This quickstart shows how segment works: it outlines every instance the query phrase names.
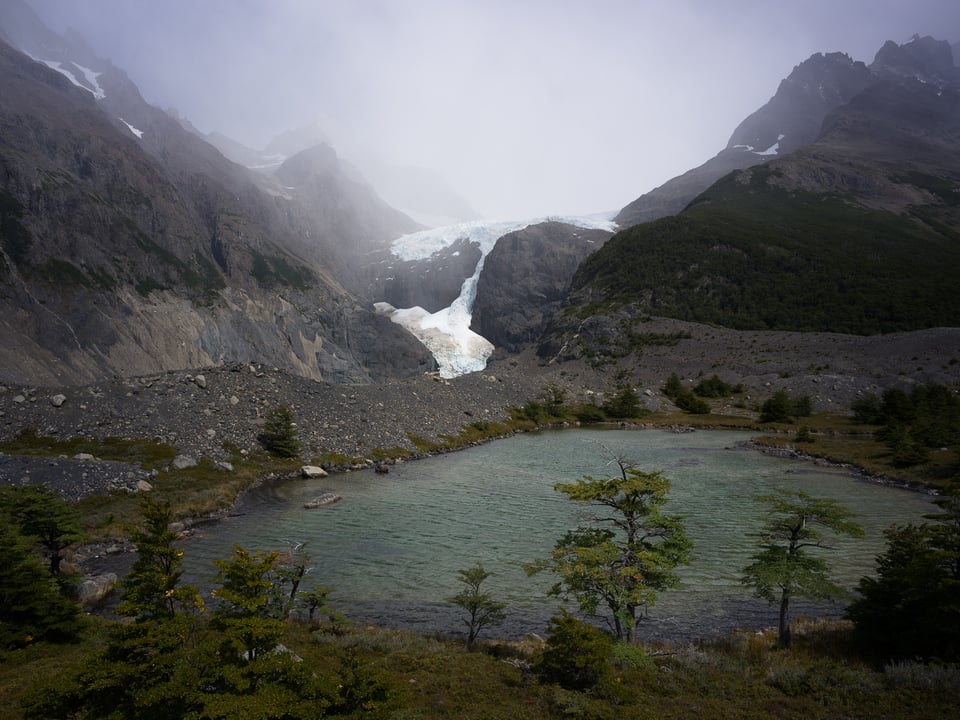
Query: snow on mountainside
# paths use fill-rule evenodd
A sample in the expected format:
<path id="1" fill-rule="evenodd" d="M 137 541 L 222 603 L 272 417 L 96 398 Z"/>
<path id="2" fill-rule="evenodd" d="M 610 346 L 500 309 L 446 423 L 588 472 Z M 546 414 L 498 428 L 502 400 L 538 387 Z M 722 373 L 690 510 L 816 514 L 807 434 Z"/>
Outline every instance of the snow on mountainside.
<path id="1" fill-rule="evenodd" d="M 98 72 L 72 61 L 64 62 L 49 60 L 30 55 L 31 58 L 46 65 L 51 68 L 59 72 L 69 79 L 71 83 L 91 93 L 98 101 L 106 98 L 106 93 L 98 83 L 97 78 L 104 73 Z M 85 82 L 82 82 L 70 68 L 71 67 L 78 69 L 81 73 Z"/>
<path id="2" fill-rule="evenodd" d="M 470 329 L 478 282 L 483 269 L 485 259 L 501 237 L 535 224 L 551 221 L 563 223 L 587 229 L 615 230 L 617 226 L 610 220 L 587 217 L 549 217 L 522 221 L 491 222 L 475 221 L 407 234 L 397 239 L 392 246 L 393 255 L 401 260 L 424 260 L 464 239 L 479 246 L 481 255 L 473 274 L 464 280 L 460 294 L 451 305 L 432 314 L 420 307 L 398 309 L 388 303 L 376 303 L 376 309 L 415 335 L 434 355 L 442 377 L 449 378 L 483 370 L 493 349 L 493 344 Z"/>

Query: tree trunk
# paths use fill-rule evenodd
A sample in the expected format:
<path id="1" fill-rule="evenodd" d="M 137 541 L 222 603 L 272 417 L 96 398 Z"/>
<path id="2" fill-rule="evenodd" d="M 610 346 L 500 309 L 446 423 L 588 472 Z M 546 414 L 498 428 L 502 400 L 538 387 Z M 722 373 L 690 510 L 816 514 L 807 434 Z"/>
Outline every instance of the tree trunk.
<path id="1" fill-rule="evenodd" d="M 778 643 L 780 648 L 788 648 L 791 643 L 789 608 L 790 597 L 788 592 L 784 590 L 781 595 L 779 618 L 779 622 Z"/>

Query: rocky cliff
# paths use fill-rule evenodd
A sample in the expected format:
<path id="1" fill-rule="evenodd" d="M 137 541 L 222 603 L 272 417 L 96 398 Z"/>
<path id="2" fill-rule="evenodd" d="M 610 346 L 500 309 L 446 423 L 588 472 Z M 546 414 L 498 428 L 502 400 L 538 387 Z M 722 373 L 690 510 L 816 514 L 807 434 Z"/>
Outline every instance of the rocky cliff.
<path id="1" fill-rule="evenodd" d="M 59 384 L 90 381 L 115 374 L 128 375 L 254 359 L 318 379 L 353 381 L 404 376 L 432 367 L 432 358 L 412 336 L 372 312 L 372 306 L 349 293 L 324 263 L 325 248 L 354 243 L 357 237 L 341 230 L 350 223 L 332 211 L 323 223 L 296 199 L 270 192 L 259 177 L 232 163 L 165 113 L 144 103 L 126 76 L 67 39 L 51 46 L 49 35 L 32 35 L 31 57 L 4 43 L 0 48 L 0 231 L 0 324 L 5 342 L 0 350 L 0 377 L 13 382 Z M 72 49 L 81 54 L 71 61 L 65 57 Z M 7 38 L 16 35 L 5 25 Z"/>
<path id="2" fill-rule="evenodd" d="M 483 272 L 479 279 L 470 329 L 486 338 L 498 348 L 513 352 L 518 352 L 536 342 L 547 324 L 560 306 L 569 288 L 570 282 L 581 261 L 604 244 L 612 233 L 581 228 L 557 222 L 545 222 L 502 236 L 486 258 Z"/>

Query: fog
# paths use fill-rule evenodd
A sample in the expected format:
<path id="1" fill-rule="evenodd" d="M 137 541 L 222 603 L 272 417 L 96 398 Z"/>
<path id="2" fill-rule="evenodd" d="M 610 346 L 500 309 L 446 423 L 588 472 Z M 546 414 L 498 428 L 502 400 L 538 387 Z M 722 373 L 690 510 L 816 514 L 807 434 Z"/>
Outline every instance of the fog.
<path id="1" fill-rule="evenodd" d="M 581 0 L 29 0 L 39 16 L 57 32 L 74 27 L 98 53 L 126 71 L 150 103 L 176 110 L 204 132 L 217 130 L 257 150 L 283 130 L 319 122 L 341 156 L 372 152 L 392 162 L 436 169 L 487 218 L 505 219 L 617 210 L 632 199 L 716 154 L 742 119 L 766 102 L 792 68 L 815 52 L 843 51 L 868 64 L 886 39 L 905 42 L 916 32 L 955 42 L 960 38 L 960 4 L 954 0 Z"/>

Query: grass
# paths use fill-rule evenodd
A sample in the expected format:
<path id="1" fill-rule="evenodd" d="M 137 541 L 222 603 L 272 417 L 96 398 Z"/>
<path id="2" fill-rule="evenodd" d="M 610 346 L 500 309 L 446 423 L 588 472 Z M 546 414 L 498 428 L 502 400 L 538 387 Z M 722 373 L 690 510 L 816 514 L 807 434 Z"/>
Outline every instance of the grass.
<path id="1" fill-rule="evenodd" d="M 955 668 L 907 663 L 883 668 L 860 661 L 851 647 L 849 624 L 837 621 L 805 623 L 797 622 L 793 647 L 788 651 L 777 650 L 775 633 L 738 632 L 700 644 L 643 646 L 649 662 L 618 662 L 611 666 L 611 681 L 592 692 L 580 693 L 542 684 L 518 666 L 535 659 L 538 644 L 485 641 L 470 653 L 460 640 L 371 627 L 348 626 L 335 632 L 302 623 L 289 623 L 283 642 L 320 675 L 335 671 L 340 657 L 353 656 L 390 684 L 395 705 L 388 717 L 398 720 L 432 718 L 533 720 L 563 718 L 679 720 L 777 718 L 883 718 L 891 720 L 952 717 L 960 698 L 960 672 Z M 0 719 L 19 720 L 18 700 L 36 678 L 49 678 L 71 672 L 103 639 L 107 623 L 96 620 L 83 644 L 66 646 L 38 645 L 0 655 Z"/>
<path id="2" fill-rule="evenodd" d="M 150 482 L 158 496 L 171 503 L 175 517 L 186 518 L 210 516 L 230 508 L 241 493 L 269 474 L 293 473 L 300 464 L 298 459 L 282 460 L 262 452 L 243 456 L 236 448 L 228 448 L 233 471 L 227 471 L 208 458 L 201 458 L 196 466 L 177 471 L 170 464 L 178 452 L 172 446 L 153 440 L 115 438 L 56 438 L 38 435 L 33 430 L 24 430 L 10 440 L 0 444 L 0 451 L 8 454 L 41 457 L 73 456 L 79 453 L 88 453 L 100 459 L 130 463 L 155 472 Z M 84 521 L 84 531 L 90 540 L 119 538 L 125 536 L 125 528 L 134 523 L 138 516 L 138 499 L 136 494 L 124 491 L 118 491 L 107 495 L 93 495 L 82 499 L 77 503 Z"/>
<path id="3" fill-rule="evenodd" d="M 71 456 L 81 453 L 88 453 L 102 460 L 140 463 L 143 468 L 149 470 L 165 465 L 172 461 L 176 455 L 176 449 L 169 445 L 156 440 L 128 439 L 115 437 L 97 438 L 76 437 L 64 439 L 39 435 L 33 429 L 24 429 L 9 441 L 0 442 L 0 451 L 8 454 L 46 457 Z"/>
<path id="4" fill-rule="evenodd" d="M 815 433 L 813 442 L 797 442 L 795 434 L 762 435 L 752 439 L 759 445 L 776 448 L 790 447 L 800 452 L 832 463 L 850 465 L 874 477 L 884 478 L 893 482 L 916 487 L 937 487 L 943 484 L 960 463 L 960 456 L 955 448 L 932 452 L 930 461 L 916 466 L 905 468 L 896 467 L 892 461 L 892 454 L 886 446 L 864 432 L 834 433 Z M 816 422 L 816 418 L 805 418 L 812 421 Z M 860 430 L 867 430 L 866 426 L 861 426 Z M 813 423 L 801 423 L 808 426 Z"/>

